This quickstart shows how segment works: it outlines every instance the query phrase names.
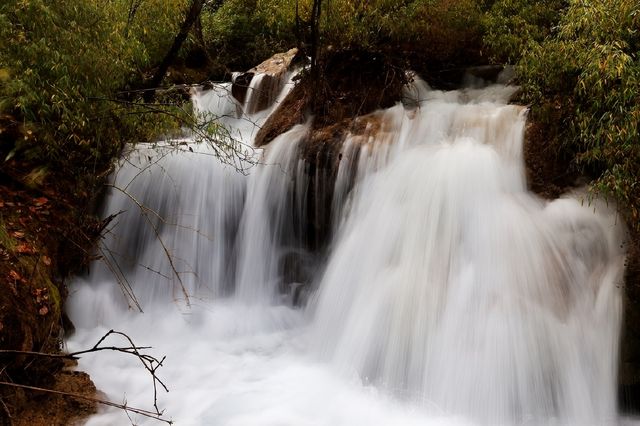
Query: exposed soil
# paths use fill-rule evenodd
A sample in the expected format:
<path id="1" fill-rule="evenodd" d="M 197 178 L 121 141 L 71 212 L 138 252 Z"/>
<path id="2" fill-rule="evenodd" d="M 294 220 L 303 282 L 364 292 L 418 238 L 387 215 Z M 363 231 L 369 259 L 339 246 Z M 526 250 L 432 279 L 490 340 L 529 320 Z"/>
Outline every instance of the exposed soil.
<path id="1" fill-rule="evenodd" d="M 96 404 L 88 400 L 62 395 L 28 390 L 17 392 L 24 401 L 21 412 L 13 413 L 10 424 L 17 426 L 36 426 L 69 425 L 81 424 L 82 420 L 96 412 Z M 84 396 L 88 398 L 96 398 L 96 389 L 87 373 L 72 370 L 76 363 L 69 362 L 64 369 L 55 374 L 52 386 L 48 388 L 54 391 Z"/>
<path id="2" fill-rule="evenodd" d="M 72 327 L 64 315 L 64 303 L 67 293 L 65 278 L 89 262 L 91 249 L 102 229 L 102 223 L 91 214 L 92 199 L 86 185 L 75 181 L 68 176 L 25 161 L 10 160 L 0 163 L 0 349 L 4 351 L 59 353 L 65 329 Z M 75 416 L 84 416 L 89 409 L 86 403 L 69 402 L 65 397 L 27 391 L 0 383 L 0 423 L 17 425 L 66 424 Z M 95 389 L 86 375 L 63 370 L 65 363 L 60 359 L 16 353 L 1 353 L 0 358 L 0 381 L 28 386 L 93 393 Z M 14 129 L 12 134 L 0 132 L 3 137 L 20 137 L 20 129 Z M 4 159 L 7 153 L 0 149 L 0 157 Z M 0 148 L 8 146 L 0 142 Z"/>

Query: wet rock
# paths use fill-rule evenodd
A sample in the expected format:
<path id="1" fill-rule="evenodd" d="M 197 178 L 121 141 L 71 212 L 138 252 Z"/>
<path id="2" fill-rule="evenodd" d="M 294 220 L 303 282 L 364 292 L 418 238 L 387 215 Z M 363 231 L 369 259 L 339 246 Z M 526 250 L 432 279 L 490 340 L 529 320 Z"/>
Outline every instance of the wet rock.
<path id="1" fill-rule="evenodd" d="M 265 74 L 274 77 L 285 74 L 296 61 L 295 60 L 298 55 L 298 48 L 293 48 L 288 51 L 283 53 L 277 53 L 249 71 L 258 74 Z"/>
<path id="2" fill-rule="evenodd" d="M 285 83 L 285 78 L 287 73 L 296 62 L 295 60 L 298 54 L 298 49 L 294 48 L 284 53 L 278 53 L 247 72 L 237 75 L 234 79 L 232 87 L 232 94 L 241 104 L 245 105 L 245 111 L 248 113 L 254 113 L 268 108 L 273 102 Z M 254 79 L 256 84 L 250 85 Z"/>
<path id="3" fill-rule="evenodd" d="M 234 79 L 232 86 L 232 96 L 242 104 L 245 102 L 246 96 L 247 91 L 252 80 L 255 74 L 251 72 L 245 72 L 237 75 Z"/>

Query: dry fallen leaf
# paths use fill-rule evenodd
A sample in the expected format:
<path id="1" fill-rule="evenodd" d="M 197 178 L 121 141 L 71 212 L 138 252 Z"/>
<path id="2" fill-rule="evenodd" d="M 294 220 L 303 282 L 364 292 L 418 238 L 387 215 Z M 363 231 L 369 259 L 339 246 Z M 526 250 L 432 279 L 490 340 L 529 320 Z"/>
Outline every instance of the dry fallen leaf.
<path id="1" fill-rule="evenodd" d="M 41 206 L 47 203 L 48 201 L 48 199 L 44 197 L 40 197 L 33 200 L 35 205 L 37 206 Z"/>
<path id="2" fill-rule="evenodd" d="M 15 231 L 11 233 L 11 236 L 18 239 L 21 239 L 25 237 L 25 232 Z"/>
<path id="3" fill-rule="evenodd" d="M 12 269 L 9 273 L 9 276 L 12 280 L 16 281 L 18 281 L 22 280 L 22 279 L 21 275 L 17 272 L 13 270 Z"/>
<path id="4" fill-rule="evenodd" d="M 23 244 L 19 244 L 16 248 L 16 251 L 21 254 L 34 254 L 35 251 L 33 247 L 30 246 L 26 243 L 21 243 Z"/>
<path id="5" fill-rule="evenodd" d="M 46 306 L 44 306 L 39 309 L 39 314 L 43 316 L 47 314 L 49 311 L 48 307 Z"/>

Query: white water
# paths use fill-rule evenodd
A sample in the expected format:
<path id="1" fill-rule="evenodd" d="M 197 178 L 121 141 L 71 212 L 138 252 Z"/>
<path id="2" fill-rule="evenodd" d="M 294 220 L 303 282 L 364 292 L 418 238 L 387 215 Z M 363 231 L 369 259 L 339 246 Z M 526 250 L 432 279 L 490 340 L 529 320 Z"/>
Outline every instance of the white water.
<path id="1" fill-rule="evenodd" d="M 616 366 L 621 308 L 619 287 L 624 255 L 619 247 L 623 236 L 614 214 L 603 205 L 587 203 L 580 194 L 548 203 L 526 192 L 521 152 L 526 110 L 505 104 L 513 89 L 501 87 L 445 93 L 432 91 L 418 81 L 406 95 L 419 99 L 418 109 L 406 109 L 401 105 L 376 114 L 382 130 L 374 135 L 353 135 L 345 141 L 333 199 L 333 236 L 328 255 L 308 252 L 303 243 L 307 180 L 297 149 L 309 128 L 300 125 L 273 141 L 262 155 L 264 165 L 253 168 L 246 177 L 214 160 L 208 147 L 190 142 L 179 151 L 166 148 L 133 153 L 115 176 L 115 184 L 132 196 L 114 190 L 106 202 L 106 214 L 125 210 L 106 240 L 106 256 L 122 281 L 125 277 L 144 313 L 134 310 L 104 263 L 95 264 L 90 276 L 75 282 L 68 311 L 79 331 L 67 342 L 70 350 L 90 347 L 110 328 L 128 333 L 138 345 L 150 345 L 154 354 L 168 356 L 159 374 L 171 391 L 159 394 L 158 405 L 180 425 L 617 425 Z M 117 353 L 83 356 L 80 363 L 110 400 L 148 408 L 154 403 L 150 377 L 137 361 Z M 195 96 L 196 106 L 220 117 L 236 137 L 250 145 L 256 127 L 238 116 L 239 106 L 222 94 L 228 87 Z M 290 259 L 312 276 L 315 291 L 305 308 L 292 308 L 290 293 L 299 284 L 283 270 Z M 105 410 L 88 421 L 92 425 L 128 424 L 128 418 L 118 410 Z M 264 122 L 269 110 L 250 116 L 257 126 Z M 157 212 L 142 215 L 131 198 Z M 136 425 L 154 422 L 134 415 Z"/>

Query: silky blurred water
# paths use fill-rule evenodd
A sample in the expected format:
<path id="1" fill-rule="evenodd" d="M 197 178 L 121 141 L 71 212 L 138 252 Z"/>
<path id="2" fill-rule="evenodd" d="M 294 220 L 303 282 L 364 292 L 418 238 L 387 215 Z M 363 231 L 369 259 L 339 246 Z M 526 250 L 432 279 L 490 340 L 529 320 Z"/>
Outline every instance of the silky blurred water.
<path id="1" fill-rule="evenodd" d="M 158 373 L 171 392 L 159 392 L 158 406 L 179 425 L 612 425 L 621 423 L 616 408 L 616 382 L 621 306 L 620 284 L 625 256 L 620 246 L 625 234 L 613 210 L 579 192 L 548 203 L 527 192 L 522 153 L 526 109 L 506 103 L 515 89 L 501 86 L 446 92 L 433 91 L 418 79 L 404 93 L 411 101 L 374 114 L 370 121 L 379 125 L 376 132 L 348 136 L 344 144 L 332 201 L 333 233 L 327 254 L 310 251 L 304 243 L 308 179 L 299 149 L 309 131 L 309 124 L 299 125 L 276 139 L 264 150 L 252 150 L 252 139 L 271 111 L 244 115 L 242 106 L 228 96 L 229 86 L 194 94 L 195 108 L 217 118 L 257 163 L 246 176 L 216 160 L 214 149 L 187 136 L 181 144 L 132 151 L 114 177 L 114 188 L 105 204 L 105 215 L 122 211 L 104 242 L 105 262 L 93 264 L 91 275 L 75 281 L 67 310 L 78 331 L 66 342 L 70 351 L 90 347 L 111 328 L 122 331 L 167 360 Z M 83 356 L 79 363 L 109 400 L 147 408 L 153 405 L 152 379 L 135 358 L 102 353 Z M 286 290 L 297 287 L 285 271 L 291 258 L 313 275 L 310 298 L 304 307 L 294 307 Z M 106 408 L 87 422 L 92 425 L 128 424 L 123 412 Z M 289 89 L 292 75 L 286 75 L 280 101 Z M 152 420 L 133 415 L 136 424 L 153 424 Z M 249 90 L 258 90 L 262 80 L 256 78 Z"/>

